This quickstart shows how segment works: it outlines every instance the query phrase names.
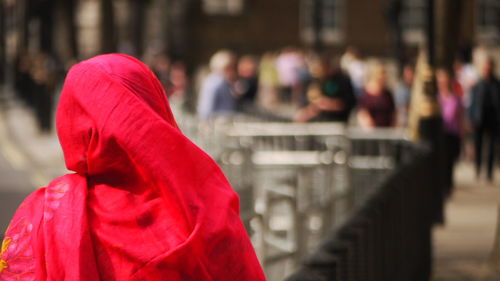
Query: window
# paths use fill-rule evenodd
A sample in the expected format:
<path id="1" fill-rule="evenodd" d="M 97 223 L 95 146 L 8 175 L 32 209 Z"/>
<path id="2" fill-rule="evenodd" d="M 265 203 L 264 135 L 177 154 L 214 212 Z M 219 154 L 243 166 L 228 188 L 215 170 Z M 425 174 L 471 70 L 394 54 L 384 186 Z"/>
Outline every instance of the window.
<path id="1" fill-rule="evenodd" d="M 477 26 L 478 36 L 480 40 L 494 42 L 500 42 L 500 1 L 496 0 L 479 0 L 477 10 Z"/>
<path id="2" fill-rule="evenodd" d="M 339 43 L 343 37 L 342 31 L 344 10 L 343 4 L 344 0 L 303 0 L 301 7 L 301 36 L 304 41 L 308 43 L 313 43 L 316 38 L 315 28 L 319 28 L 320 39 L 323 44 L 332 44 Z"/>
<path id="3" fill-rule="evenodd" d="M 426 0 L 403 0 L 403 7 L 401 17 L 401 24 L 402 24 L 404 40 L 408 43 L 418 43 L 423 42 L 425 35 L 426 23 L 426 19 L 427 9 Z"/>
<path id="4" fill-rule="evenodd" d="M 244 8 L 244 0 L 203 0 L 203 9 L 206 14 L 213 15 L 238 15 L 242 13 Z"/>

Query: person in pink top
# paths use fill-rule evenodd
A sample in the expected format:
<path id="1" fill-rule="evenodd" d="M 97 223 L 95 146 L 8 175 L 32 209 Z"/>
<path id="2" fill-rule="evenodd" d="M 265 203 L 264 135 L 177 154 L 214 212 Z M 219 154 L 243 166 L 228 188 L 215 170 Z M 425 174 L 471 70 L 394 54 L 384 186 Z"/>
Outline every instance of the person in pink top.
<path id="1" fill-rule="evenodd" d="M 438 93 L 442 113 L 445 142 L 446 182 L 446 187 L 445 191 L 447 196 L 451 195 L 453 187 L 453 170 L 460 154 L 461 142 L 463 133 L 464 115 L 464 109 L 462 100 L 458 94 L 453 89 L 453 81 L 450 76 L 449 72 L 443 69 L 439 69 L 436 73 Z"/>
<path id="2" fill-rule="evenodd" d="M 301 101 L 304 88 L 302 77 L 307 67 L 302 53 L 298 50 L 292 47 L 284 49 L 282 53 L 278 57 L 276 61 L 276 69 L 282 89 L 281 90 L 282 100 L 289 100 L 296 105 L 299 105 Z"/>

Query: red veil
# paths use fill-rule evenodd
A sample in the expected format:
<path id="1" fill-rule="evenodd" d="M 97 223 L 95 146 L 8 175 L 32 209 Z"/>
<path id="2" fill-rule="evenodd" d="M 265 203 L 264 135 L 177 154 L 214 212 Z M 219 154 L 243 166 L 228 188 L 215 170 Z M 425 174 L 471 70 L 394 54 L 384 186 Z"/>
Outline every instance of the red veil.
<path id="1" fill-rule="evenodd" d="M 0 280 L 154 280 L 185 281 L 204 280 L 223 281 L 266 280 L 239 216 L 239 200 L 221 171 L 212 159 L 184 136 L 177 126 L 160 83 L 146 66 L 134 58 L 123 55 L 112 54 L 99 56 L 78 64 L 71 69 L 67 76 L 57 112 L 57 129 L 68 169 L 76 172 L 57 179 L 30 195 L 18 209 L 6 233 L 0 256 Z"/>

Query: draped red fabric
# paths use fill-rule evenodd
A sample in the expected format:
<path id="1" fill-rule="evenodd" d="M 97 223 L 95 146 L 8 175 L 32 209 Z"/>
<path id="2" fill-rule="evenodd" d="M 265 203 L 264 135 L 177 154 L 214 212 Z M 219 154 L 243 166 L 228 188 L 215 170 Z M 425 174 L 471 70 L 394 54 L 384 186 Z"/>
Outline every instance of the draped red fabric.
<path id="1" fill-rule="evenodd" d="M 266 280 L 239 216 L 239 199 L 214 161 L 184 136 L 177 126 L 160 83 L 146 66 L 134 58 L 117 54 L 99 56 L 75 65 L 67 75 L 57 112 L 57 129 L 68 169 L 76 172 L 57 179 L 30 195 L 18 209 L 6 233 L 0 257 L 0 280 L 156 280 L 183 281 L 206 280 L 223 281 Z"/>

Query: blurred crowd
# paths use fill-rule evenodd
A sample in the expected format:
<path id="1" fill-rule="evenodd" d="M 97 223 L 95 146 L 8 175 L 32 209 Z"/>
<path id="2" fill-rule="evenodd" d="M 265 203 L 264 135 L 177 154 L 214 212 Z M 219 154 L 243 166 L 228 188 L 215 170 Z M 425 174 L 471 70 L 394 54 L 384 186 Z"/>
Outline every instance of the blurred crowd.
<path id="1" fill-rule="evenodd" d="M 204 119 L 216 116 L 240 113 L 258 114 L 264 112 L 287 117 L 295 122 L 315 122 L 322 121 L 343 122 L 368 129 L 379 127 L 407 127 L 415 75 L 415 63 L 406 63 L 399 72 L 395 70 L 396 83 L 389 83 L 388 66 L 383 61 L 363 58 L 355 48 L 350 47 L 340 56 L 325 56 L 295 48 L 289 47 L 275 53 L 267 53 L 259 57 L 244 55 L 238 58 L 234 53 L 228 50 L 221 50 L 214 54 L 209 63 L 209 68 L 199 81 L 196 112 L 199 118 Z M 474 159 L 478 178 L 482 169 L 484 155 L 486 155 L 486 175 L 488 180 L 493 180 L 493 165 L 495 154 L 495 146 L 500 128 L 500 84 L 494 72 L 494 61 L 483 47 L 478 47 L 465 54 L 457 57 L 452 69 L 436 69 L 437 95 L 442 114 L 445 143 L 448 186 L 453 186 L 452 177 L 453 167 L 463 150 L 465 158 Z M 487 139 L 487 152 L 483 147 L 483 142 Z"/>
<path id="2" fill-rule="evenodd" d="M 407 127 L 415 73 L 415 63 L 405 63 L 401 70 L 389 73 L 387 64 L 380 60 L 363 58 L 355 48 L 349 47 L 340 56 L 322 55 L 292 47 L 288 47 L 278 52 L 268 52 L 259 57 L 251 55 L 238 56 L 230 50 L 221 50 L 212 55 L 207 68 L 201 68 L 192 77 L 183 61 L 172 61 L 161 52 L 151 53 L 143 58 L 160 80 L 172 104 L 190 105 L 182 107 L 196 114 L 200 120 L 243 113 L 249 115 L 274 116 L 296 122 L 342 122 L 368 129 L 379 127 Z M 447 163 L 450 173 L 461 152 L 469 159 L 475 159 L 477 175 L 481 172 L 484 158 L 486 158 L 486 175 L 489 180 L 493 179 L 495 147 L 500 130 L 500 83 L 494 73 L 494 62 L 484 48 L 478 47 L 467 56 L 458 56 L 452 69 L 437 69 L 436 74 L 436 85 L 442 114 L 446 145 Z M 49 132 L 52 128 L 53 109 L 57 99 L 56 93 L 64 74 L 74 62 L 62 63 L 45 53 L 32 54 L 24 53 L 17 58 L 15 70 L 15 88 L 18 95 L 35 112 L 41 132 Z M 449 175 L 449 186 L 453 184 Z"/>
<path id="3" fill-rule="evenodd" d="M 244 54 L 239 60 L 230 50 L 222 50 L 214 54 L 209 63 L 209 70 L 199 82 L 197 113 L 200 118 L 204 119 L 219 115 L 228 115 L 241 112 L 254 113 L 262 110 L 286 117 L 296 122 L 328 121 L 356 123 L 363 127 L 388 127 L 406 124 L 414 68 L 408 64 L 403 72 L 403 81 L 394 94 L 392 89 L 388 85 L 388 78 L 386 66 L 382 61 L 372 59 L 368 61 L 362 58 L 355 48 L 348 48 L 342 56 L 319 55 L 313 52 L 307 52 L 290 46 L 279 52 L 263 54 L 260 58 Z"/>

